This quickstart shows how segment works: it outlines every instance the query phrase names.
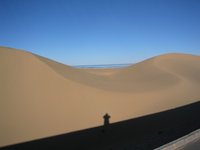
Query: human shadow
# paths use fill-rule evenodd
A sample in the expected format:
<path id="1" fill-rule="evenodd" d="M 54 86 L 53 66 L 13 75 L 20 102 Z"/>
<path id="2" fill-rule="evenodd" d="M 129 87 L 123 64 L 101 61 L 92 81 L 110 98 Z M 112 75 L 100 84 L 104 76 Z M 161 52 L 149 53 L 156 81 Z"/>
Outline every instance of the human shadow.
<path id="1" fill-rule="evenodd" d="M 110 123 L 109 119 L 110 119 L 111 116 L 107 113 L 103 116 L 104 122 L 104 126 L 108 126 Z"/>
<path id="2" fill-rule="evenodd" d="M 176 139 L 189 133 L 195 130 L 200 128 L 200 116 L 199 118 L 200 110 L 200 101 L 195 103 L 191 104 L 181 107 L 145 116 L 128 120 L 118 122 L 114 123 L 110 123 L 109 120 L 110 116 L 107 114 L 105 118 L 102 126 L 91 128 L 64 134 L 45 138 L 27 142 L 3 147 L 0 149 L 7 150 L 21 150 L 25 149 L 32 150 L 44 149 L 51 150 L 82 150 L 80 149 L 89 150 L 151 150 Z"/>

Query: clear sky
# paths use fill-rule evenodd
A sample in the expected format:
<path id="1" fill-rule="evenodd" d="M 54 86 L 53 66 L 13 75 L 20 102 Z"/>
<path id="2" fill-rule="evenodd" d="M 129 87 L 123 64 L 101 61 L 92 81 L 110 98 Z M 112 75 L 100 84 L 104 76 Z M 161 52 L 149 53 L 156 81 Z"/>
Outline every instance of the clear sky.
<path id="1" fill-rule="evenodd" d="M 50 58 L 69 65 L 99 64 L 134 63 L 153 56 L 161 54 L 174 52 L 185 53 L 200 55 L 200 0 L 0 0 L 0 45 L 15 48 L 22 49 Z"/>

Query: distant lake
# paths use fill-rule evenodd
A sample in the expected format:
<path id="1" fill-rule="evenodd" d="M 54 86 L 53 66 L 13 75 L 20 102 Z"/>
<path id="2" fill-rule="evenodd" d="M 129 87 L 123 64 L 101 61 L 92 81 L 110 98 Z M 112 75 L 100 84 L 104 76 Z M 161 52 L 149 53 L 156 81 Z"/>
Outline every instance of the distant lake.
<path id="1" fill-rule="evenodd" d="M 119 68 L 126 67 L 131 65 L 133 64 L 101 64 L 99 65 L 80 65 L 74 66 L 72 67 L 79 68 Z"/>

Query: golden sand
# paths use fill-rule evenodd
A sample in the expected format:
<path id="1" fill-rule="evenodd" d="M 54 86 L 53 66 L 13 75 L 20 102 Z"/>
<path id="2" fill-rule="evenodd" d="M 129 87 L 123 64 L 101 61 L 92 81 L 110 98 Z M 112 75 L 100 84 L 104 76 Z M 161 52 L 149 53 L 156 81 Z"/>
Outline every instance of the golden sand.
<path id="1" fill-rule="evenodd" d="M 3 146 L 50 136 L 102 125 L 103 121 L 102 116 L 107 112 L 111 117 L 111 122 L 115 122 L 166 110 L 194 102 L 200 100 L 200 56 L 196 56 L 183 54 L 168 54 L 155 57 L 149 59 L 131 66 L 123 68 L 111 69 L 77 69 L 31 53 L 10 48 L 0 47 L 0 139 L 0 147 Z"/>

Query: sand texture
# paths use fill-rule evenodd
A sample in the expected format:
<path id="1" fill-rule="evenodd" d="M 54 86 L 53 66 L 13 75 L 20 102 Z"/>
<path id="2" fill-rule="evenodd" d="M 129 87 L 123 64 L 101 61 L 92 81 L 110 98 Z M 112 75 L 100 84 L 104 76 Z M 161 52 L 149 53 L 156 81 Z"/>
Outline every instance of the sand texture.
<path id="1" fill-rule="evenodd" d="M 158 112 L 195 102 L 200 100 L 200 56 L 181 54 L 168 54 L 157 56 L 125 68 L 105 69 L 77 69 L 54 61 L 28 52 L 4 47 L 0 47 L 0 139 L 0 147 L 3 146 L 50 136 L 102 125 L 103 121 L 102 116 L 107 112 L 111 117 L 111 123 Z"/>

